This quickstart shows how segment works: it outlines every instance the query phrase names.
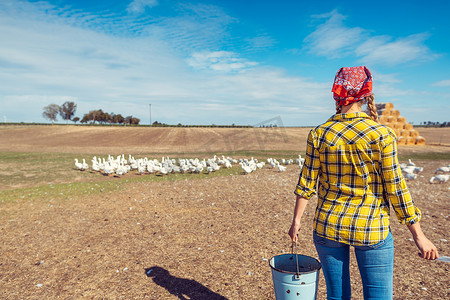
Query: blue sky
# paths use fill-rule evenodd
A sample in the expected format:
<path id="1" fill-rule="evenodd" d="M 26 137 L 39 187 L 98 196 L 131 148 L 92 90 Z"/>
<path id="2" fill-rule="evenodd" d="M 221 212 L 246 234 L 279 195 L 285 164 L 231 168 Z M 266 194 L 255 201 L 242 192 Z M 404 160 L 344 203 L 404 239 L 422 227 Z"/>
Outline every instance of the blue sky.
<path id="1" fill-rule="evenodd" d="M 391 102 L 409 122 L 417 124 L 423 121 L 450 121 L 450 22 L 448 17 L 450 1 L 322 1 L 206 0 L 198 1 L 142 0 L 115 1 L 59 0 L 42 1 L 0 0 L 0 121 L 17 122 L 49 122 L 42 118 L 43 107 L 52 103 L 60 105 L 67 101 L 74 101 L 78 107 L 76 115 L 80 117 L 91 110 L 97 109 L 140 118 L 143 125 L 150 122 L 149 103 L 151 107 L 152 120 L 170 124 L 226 124 L 255 125 L 276 117 L 286 126 L 312 126 L 324 121 L 335 112 L 331 89 L 334 77 L 339 67 L 366 65 L 374 75 L 374 91 L 377 102 Z"/>

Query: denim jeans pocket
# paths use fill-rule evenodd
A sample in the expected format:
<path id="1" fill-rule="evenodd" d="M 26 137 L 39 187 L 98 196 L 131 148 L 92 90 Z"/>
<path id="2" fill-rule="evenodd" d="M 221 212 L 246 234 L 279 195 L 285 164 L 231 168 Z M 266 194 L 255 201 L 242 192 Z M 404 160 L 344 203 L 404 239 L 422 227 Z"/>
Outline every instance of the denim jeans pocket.
<path id="1" fill-rule="evenodd" d="M 369 247 L 367 248 L 374 249 L 378 248 L 382 246 L 386 243 L 386 240 L 384 240 L 380 241 L 380 242 L 373 245 L 366 246 Z"/>
<path id="2" fill-rule="evenodd" d="M 391 232 L 389 232 L 388 236 L 383 240 L 375 244 L 366 246 L 356 246 L 358 249 L 363 250 L 367 250 L 376 249 L 381 247 L 385 245 L 389 246 L 387 245 L 391 243 L 392 243 L 393 240 Z"/>
<path id="3" fill-rule="evenodd" d="M 327 243 L 327 239 L 323 237 L 321 237 L 314 233 L 313 238 L 314 243 L 318 245 L 325 245 Z"/>
<path id="4" fill-rule="evenodd" d="M 315 233 L 317 232 L 314 232 L 313 235 L 313 240 L 315 245 L 328 247 L 335 248 L 344 247 L 347 245 L 343 243 L 342 243 L 329 239 L 320 236 Z"/>

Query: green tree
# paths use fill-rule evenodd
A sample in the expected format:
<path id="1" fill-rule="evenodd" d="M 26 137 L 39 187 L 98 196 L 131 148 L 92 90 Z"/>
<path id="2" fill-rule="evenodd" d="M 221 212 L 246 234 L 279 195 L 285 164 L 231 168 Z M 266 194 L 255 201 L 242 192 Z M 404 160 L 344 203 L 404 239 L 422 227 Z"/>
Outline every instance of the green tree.
<path id="1" fill-rule="evenodd" d="M 112 114 L 111 116 L 109 113 L 104 112 L 102 116 L 102 120 L 103 122 L 111 124 L 113 120 Z"/>
<path id="2" fill-rule="evenodd" d="M 75 114 L 77 107 L 77 106 L 74 102 L 70 101 L 66 101 L 60 108 L 59 113 L 63 120 L 70 121 L 72 118 Z"/>
<path id="3" fill-rule="evenodd" d="M 140 119 L 138 118 L 132 118 L 131 120 L 131 124 L 134 125 L 139 125 L 140 121 Z"/>
<path id="4" fill-rule="evenodd" d="M 79 120 L 80 122 L 80 118 L 78 117 L 73 118 L 72 121 L 76 124 Z"/>
<path id="5" fill-rule="evenodd" d="M 125 118 L 124 123 L 130 125 L 131 125 L 132 117 L 133 116 L 128 116 L 126 117 Z"/>
<path id="6" fill-rule="evenodd" d="M 90 117 L 88 113 L 86 114 L 84 114 L 84 115 L 80 122 L 81 123 L 85 124 L 86 123 L 90 121 Z"/>
<path id="7" fill-rule="evenodd" d="M 125 120 L 125 118 L 120 114 L 113 114 L 113 123 L 118 124 L 123 124 Z"/>
<path id="8" fill-rule="evenodd" d="M 51 104 L 47 106 L 42 109 L 44 110 L 42 114 L 44 118 L 45 118 L 52 121 L 52 123 L 53 125 L 55 120 L 56 121 L 58 113 L 59 113 L 61 109 L 59 105 L 55 104 Z"/>
<path id="9" fill-rule="evenodd" d="M 96 121 L 100 123 L 103 121 L 104 113 L 101 109 L 97 110 L 91 110 L 88 115 L 88 120 L 95 124 Z"/>

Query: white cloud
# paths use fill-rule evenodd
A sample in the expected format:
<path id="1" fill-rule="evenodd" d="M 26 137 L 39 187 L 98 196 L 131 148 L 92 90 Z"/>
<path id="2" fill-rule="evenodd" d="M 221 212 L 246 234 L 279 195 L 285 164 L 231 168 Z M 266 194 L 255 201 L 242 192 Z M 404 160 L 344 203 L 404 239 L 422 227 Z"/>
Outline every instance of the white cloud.
<path id="1" fill-rule="evenodd" d="M 344 25 L 345 16 L 338 13 L 336 9 L 327 14 L 317 15 L 312 16 L 313 19 L 326 21 L 322 24 L 318 25 L 316 29 L 304 39 L 305 44 L 304 48 L 311 53 L 331 57 L 340 57 L 346 55 L 363 37 L 365 33 L 364 29 L 357 27 L 351 28 Z"/>
<path id="2" fill-rule="evenodd" d="M 163 18 L 154 24 L 150 24 L 144 29 L 144 34 L 150 38 L 156 39 L 165 42 L 175 49 L 189 54 L 193 52 L 197 52 L 206 50 L 210 51 L 220 49 L 222 45 L 229 38 L 228 27 L 236 20 L 228 15 L 220 8 L 215 6 L 198 4 L 199 5 L 185 4 L 179 4 L 179 8 L 180 15 Z"/>
<path id="3" fill-rule="evenodd" d="M 136 14 L 140 14 L 145 12 L 146 8 L 150 8 L 158 5 L 158 1 L 156 0 L 134 0 L 128 5 L 127 10 L 128 13 Z"/>
<path id="4" fill-rule="evenodd" d="M 326 106 L 321 104 L 322 98 L 331 99 L 329 87 L 298 77 L 286 75 L 282 70 L 260 66 L 234 52 L 226 51 L 211 51 L 206 49 L 220 49 L 221 40 L 228 35 L 226 26 L 234 20 L 218 9 L 208 9 L 204 7 L 184 7 L 190 12 L 187 17 L 177 16 L 178 25 L 169 24 L 171 20 L 164 20 L 156 24 L 143 24 L 139 34 L 123 34 L 128 32 L 126 27 L 114 27 L 114 16 L 109 16 L 103 25 L 95 15 L 75 15 L 70 11 L 57 13 L 51 7 L 43 9 L 43 3 L 27 3 L 22 12 L 17 12 L 18 2 L 10 0 L 10 8 L 0 5 L 0 39 L 9 43 L 0 43 L 0 83 L 2 88 L 0 117 L 5 115 L 9 121 L 45 121 L 42 117 L 42 108 L 51 103 L 61 104 L 70 99 L 76 99 L 78 117 L 91 110 L 96 109 L 138 117 L 146 124 L 148 119 L 148 104 L 152 102 L 152 119 L 171 124 L 181 123 L 186 124 L 255 124 L 278 115 L 282 116 L 285 125 L 314 124 L 317 118 L 307 113 Z M 296 111 L 285 107 L 298 107 L 304 111 L 303 115 Z M 116 30 L 112 35 L 105 27 Z M 161 34 L 154 33 L 159 29 Z M 134 28 L 140 24 L 132 24 Z"/>
<path id="5" fill-rule="evenodd" d="M 450 87 L 450 79 L 446 79 L 448 80 L 442 80 L 437 82 L 433 84 L 432 85 L 432 86 L 445 87 Z"/>
<path id="6" fill-rule="evenodd" d="M 290 75 L 284 70 L 272 67 L 233 51 L 220 51 L 226 46 L 232 45 L 229 28 L 237 20 L 227 15 L 220 7 L 188 4 L 179 6 L 174 17 L 153 19 L 151 15 L 142 19 L 134 15 L 120 16 L 112 14 L 101 16 L 55 7 L 45 2 L 26 2 L 15 0 L 0 1 L 0 40 L 8 43 L 0 43 L 0 117 L 6 116 L 9 121 L 43 121 L 42 108 L 51 103 L 61 104 L 69 99 L 76 99 L 78 116 L 95 109 L 139 117 L 144 124 L 148 122 L 148 104 L 152 103 L 152 119 L 171 124 L 254 124 L 280 115 L 285 125 L 313 125 L 334 113 L 334 104 L 330 90 L 331 82 L 322 83 L 311 79 Z M 396 85 L 401 77 L 396 74 L 373 73 L 380 84 L 375 85 L 377 99 L 413 98 L 418 92 L 398 90 Z M 270 37 L 263 35 L 247 41 L 256 48 L 270 46 Z M 356 37 L 366 35 L 363 29 L 347 31 Z M 340 46 L 335 42 L 337 52 L 342 54 L 349 50 Z M 381 46 L 396 40 L 379 38 Z M 334 22 L 339 25 L 340 16 L 336 14 Z M 326 45 L 320 44 L 321 50 L 325 51 Z"/>
<path id="7" fill-rule="evenodd" d="M 237 54 L 232 52 L 224 51 L 214 51 L 212 52 L 205 51 L 193 53 L 191 57 L 187 61 L 189 65 L 195 68 L 200 69 L 211 69 L 217 71 L 229 72 L 236 71 L 240 71 L 256 65 L 258 64 L 255 62 L 248 61 L 242 58 L 239 58 Z"/>
<path id="8" fill-rule="evenodd" d="M 393 41 L 389 41 L 390 37 L 376 37 L 369 39 L 358 47 L 355 51 L 356 55 L 361 57 L 359 61 L 369 64 L 374 64 L 380 62 L 387 64 L 394 65 L 414 61 L 426 61 L 434 59 L 435 55 L 431 53 L 430 49 L 423 44 L 424 40 L 428 37 L 424 34 L 416 34 L 403 38 L 399 38 Z"/>
<path id="9" fill-rule="evenodd" d="M 245 40 L 249 43 L 247 49 L 250 50 L 264 50 L 271 47 L 277 43 L 276 40 L 271 37 L 267 35 L 259 35 Z"/>
<path id="10" fill-rule="evenodd" d="M 406 37 L 399 37 L 395 39 L 388 35 L 369 36 L 369 30 L 358 27 L 349 27 L 344 24 L 345 16 L 334 10 L 326 14 L 311 16 L 315 20 L 323 21 L 315 29 L 315 30 L 304 39 L 304 49 L 308 50 L 310 53 L 331 58 L 338 58 L 352 56 L 359 57 L 358 62 L 365 64 L 380 64 L 395 65 L 415 61 L 423 62 L 435 59 L 438 55 L 433 53 L 424 43 L 429 35 L 423 33 L 410 35 Z"/>
<path id="11" fill-rule="evenodd" d="M 377 83 L 382 82 L 380 83 L 395 84 L 402 82 L 402 80 L 396 77 L 401 76 L 398 74 L 388 74 L 380 73 L 376 70 L 371 70 L 375 82 Z"/>

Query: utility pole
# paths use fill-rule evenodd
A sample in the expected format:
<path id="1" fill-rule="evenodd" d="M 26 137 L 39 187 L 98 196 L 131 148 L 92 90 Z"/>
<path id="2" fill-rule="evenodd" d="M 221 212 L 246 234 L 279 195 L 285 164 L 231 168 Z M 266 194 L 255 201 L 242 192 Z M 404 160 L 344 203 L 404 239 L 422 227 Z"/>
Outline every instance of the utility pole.
<path id="1" fill-rule="evenodd" d="M 149 104 L 149 108 L 150 122 L 150 126 L 152 126 L 151 113 L 151 104 Z"/>

